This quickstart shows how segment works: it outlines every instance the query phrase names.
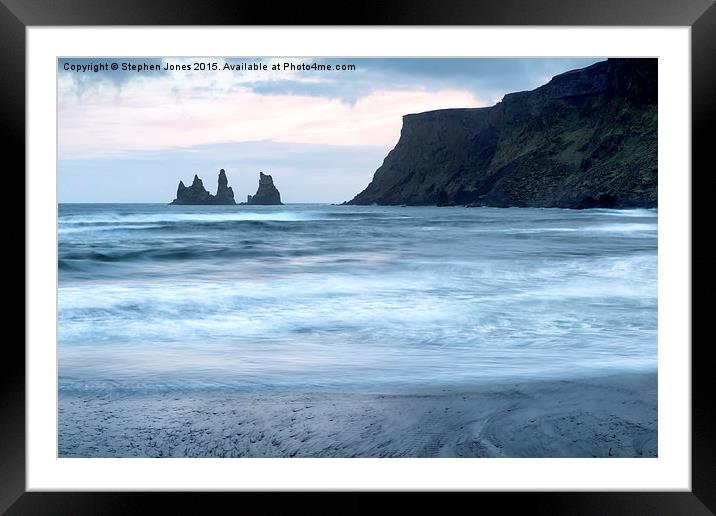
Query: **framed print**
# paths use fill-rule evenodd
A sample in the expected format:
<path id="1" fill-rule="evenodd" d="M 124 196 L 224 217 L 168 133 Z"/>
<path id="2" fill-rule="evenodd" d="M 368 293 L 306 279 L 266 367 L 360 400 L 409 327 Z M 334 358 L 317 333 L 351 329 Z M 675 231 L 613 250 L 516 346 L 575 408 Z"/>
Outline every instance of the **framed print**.
<path id="1" fill-rule="evenodd" d="M 703 345 L 692 339 L 692 171 L 705 156 L 704 128 L 713 112 L 713 36 L 716 12 L 709 2 L 692 2 L 673 13 L 635 2 L 610 9 L 545 2 L 511 21 L 503 6 L 459 5 L 437 11 L 426 4 L 388 5 L 380 17 L 358 8 L 351 26 L 298 17 L 295 25 L 226 5 L 210 11 L 114 8 L 5 1 L 3 8 L 4 119 L 15 132 L 8 140 L 26 172 L 26 343 L 4 376 L 2 506 L 11 515 L 63 509 L 72 514 L 91 513 L 99 504 L 131 510 L 144 502 L 129 493 L 81 494 L 76 491 L 482 491 L 531 491 L 520 499 L 539 513 L 707 513 L 714 508 L 712 426 Z"/>

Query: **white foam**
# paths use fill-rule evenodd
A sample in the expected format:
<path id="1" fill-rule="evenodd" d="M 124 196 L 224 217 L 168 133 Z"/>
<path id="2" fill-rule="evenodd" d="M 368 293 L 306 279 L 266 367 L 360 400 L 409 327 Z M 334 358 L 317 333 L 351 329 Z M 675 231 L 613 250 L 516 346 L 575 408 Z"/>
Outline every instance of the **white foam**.
<path id="1" fill-rule="evenodd" d="M 62 234 L 73 233 L 79 233 L 97 231 L 128 230 L 133 230 L 150 229 L 162 227 L 161 225 L 153 224 L 125 224 L 121 225 L 114 224 L 110 225 L 100 225 L 67 227 L 61 225 L 58 229 L 58 233 Z"/>
<path id="2" fill-rule="evenodd" d="M 252 221 L 281 221 L 285 222 L 319 220 L 332 220 L 336 218 L 320 212 L 296 212 L 286 211 L 264 212 L 242 212 L 200 213 L 177 213 L 139 214 L 123 215 L 107 213 L 95 215 L 79 215 L 61 216 L 59 220 L 60 225 L 71 224 L 148 223 L 197 222 L 229 222 Z"/>
<path id="3" fill-rule="evenodd" d="M 592 232 L 622 233 L 645 232 L 645 231 L 652 232 L 656 232 L 659 226 L 655 223 L 617 223 L 615 224 L 608 224 L 589 226 L 582 228 L 583 231 Z"/>

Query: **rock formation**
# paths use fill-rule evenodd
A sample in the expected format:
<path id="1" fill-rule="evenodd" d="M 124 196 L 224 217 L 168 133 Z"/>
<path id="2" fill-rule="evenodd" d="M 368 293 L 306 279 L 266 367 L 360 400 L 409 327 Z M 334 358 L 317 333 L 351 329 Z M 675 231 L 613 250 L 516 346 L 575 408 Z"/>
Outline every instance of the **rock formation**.
<path id="1" fill-rule="evenodd" d="M 578 208 L 607 207 L 655 207 L 657 203 L 657 59 L 609 59 L 585 68 L 563 73 L 535 90 L 509 94 L 493 107 L 442 110 L 405 115 L 399 141 L 375 173 L 372 182 L 348 204 L 512 206 Z"/>
<path id="2" fill-rule="evenodd" d="M 256 194 L 252 196 L 250 195 L 247 196 L 247 204 L 260 205 L 281 205 L 280 193 L 274 185 L 273 180 L 271 175 L 266 175 L 260 172 L 259 186 Z"/>
<path id="3" fill-rule="evenodd" d="M 221 169 L 219 173 L 217 191 L 216 195 L 214 199 L 214 204 L 236 204 L 234 198 L 234 193 L 232 188 L 228 186 L 228 180 L 224 170 L 225 169 Z"/>
<path id="4" fill-rule="evenodd" d="M 235 204 L 234 195 L 232 188 L 228 186 L 228 181 L 224 169 L 221 169 L 219 173 L 217 192 L 216 195 L 212 195 L 204 188 L 202 180 L 196 174 L 190 187 L 186 187 L 180 180 L 177 190 L 176 198 L 169 204 L 180 205 L 231 205 Z"/>

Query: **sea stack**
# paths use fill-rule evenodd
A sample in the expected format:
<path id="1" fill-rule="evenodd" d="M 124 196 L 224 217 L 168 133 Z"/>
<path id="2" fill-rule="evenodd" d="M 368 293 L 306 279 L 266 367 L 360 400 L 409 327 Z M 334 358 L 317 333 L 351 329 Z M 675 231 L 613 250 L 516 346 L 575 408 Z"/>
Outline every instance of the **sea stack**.
<path id="1" fill-rule="evenodd" d="M 228 186 L 228 180 L 224 169 L 221 169 L 219 173 L 218 182 L 217 192 L 215 198 L 215 204 L 236 204 L 234 198 L 234 193 L 232 188 Z"/>
<path id="2" fill-rule="evenodd" d="M 247 204 L 256 205 L 281 205 L 280 193 L 275 186 L 271 175 L 267 175 L 260 172 L 259 186 L 256 194 L 252 196 L 250 195 L 247 196 Z"/>
<path id="3" fill-rule="evenodd" d="M 177 190 L 176 198 L 169 204 L 178 205 L 232 205 L 236 204 L 232 188 L 228 186 L 228 181 L 224 168 L 219 171 L 217 194 L 212 196 L 204 187 L 202 180 L 195 174 L 192 184 L 187 188 L 182 181 L 180 181 Z"/>

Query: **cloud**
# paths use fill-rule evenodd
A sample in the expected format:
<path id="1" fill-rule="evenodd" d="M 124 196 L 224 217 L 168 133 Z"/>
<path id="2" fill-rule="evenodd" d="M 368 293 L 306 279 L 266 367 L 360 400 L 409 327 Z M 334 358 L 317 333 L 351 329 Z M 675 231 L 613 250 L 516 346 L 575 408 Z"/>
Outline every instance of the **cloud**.
<path id="1" fill-rule="evenodd" d="M 261 72 L 238 72 L 223 75 L 236 84 L 241 84 L 260 94 L 279 95 L 320 96 L 339 99 L 352 104 L 359 98 L 368 95 L 377 89 L 386 90 L 400 90 L 413 88 L 417 85 L 431 91 L 450 89 L 468 90 L 479 97 L 497 101 L 506 93 L 535 88 L 558 73 L 594 64 L 599 58 L 365 58 L 250 58 L 234 57 L 203 59 L 190 58 L 150 59 L 123 59 L 134 64 L 146 62 L 154 64 L 158 63 L 189 64 L 196 62 L 212 61 L 219 64 L 262 63 L 269 65 L 286 63 L 349 64 L 355 65 L 355 70 L 334 73 L 294 72 L 288 70 Z M 59 61 L 58 67 L 61 73 L 73 75 L 81 83 L 97 80 L 107 80 L 119 86 L 142 74 L 155 76 L 171 72 L 101 72 L 97 74 L 80 74 L 62 71 L 64 63 L 79 64 L 93 62 L 112 62 L 112 59 L 73 59 Z M 205 78 L 213 74 L 202 73 Z"/>
<path id="2" fill-rule="evenodd" d="M 61 159 L 180 147 L 188 147 L 210 143 L 267 140 L 282 142 L 328 145 L 394 145 L 399 135 L 402 114 L 453 107 L 474 107 L 488 104 L 468 91 L 454 90 L 429 91 L 418 86 L 410 90 L 377 90 L 349 105 L 336 98 L 284 94 L 262 95 L 245 86 L 246 79 L 236 80 L 231 73 L 201 74 L 176 71 L 157 76 L 141 75 L 119 86 L 106 81 L 97 81 L 92 88 L 80 87 L 70 78 L 61 76 L 59 84 L 59 139 Z M 289 74 L 282 74 L 281 81 L 286 81 Z"/>

